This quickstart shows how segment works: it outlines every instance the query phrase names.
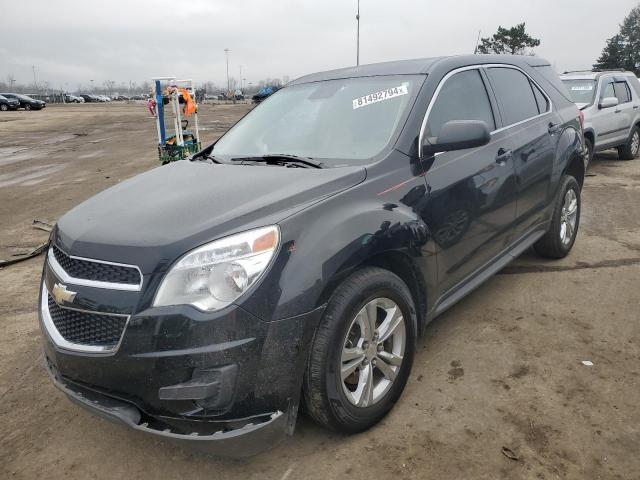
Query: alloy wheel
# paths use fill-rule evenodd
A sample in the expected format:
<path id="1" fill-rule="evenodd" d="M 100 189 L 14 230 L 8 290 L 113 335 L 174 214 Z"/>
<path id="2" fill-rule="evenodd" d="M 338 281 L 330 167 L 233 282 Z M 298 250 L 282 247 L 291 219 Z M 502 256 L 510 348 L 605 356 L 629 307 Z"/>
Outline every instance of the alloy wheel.
<path id="1" fill-rule="evenodd" d="M 563 245 L 569 245 L 573 238 L 577 221 L 578 202 L 576 192 L 570 187 L 565 194 L 561 212 L 560 231 L 560 238 Z"/>
<path id="2" fill-rule="evenodd" d="M 391 389 L 401 367 L 406 345 L 406 327 L 401 309 L 395 302 L 387 298 L 375 298 L 367 303 L 358 313 L 352 321 L 346 335 L 343 345 L 340 367 L 343 392 L 350 403 L 358 407 L 368 407 L 380 401 Z"/>
<path id="3" fill-rule="evenodd" d="M 632 137 L 631 144 L 631 151 L 633 156 L 637 155 L 640 148 L 640 133 L 636 130 L 633 135 Z"/>

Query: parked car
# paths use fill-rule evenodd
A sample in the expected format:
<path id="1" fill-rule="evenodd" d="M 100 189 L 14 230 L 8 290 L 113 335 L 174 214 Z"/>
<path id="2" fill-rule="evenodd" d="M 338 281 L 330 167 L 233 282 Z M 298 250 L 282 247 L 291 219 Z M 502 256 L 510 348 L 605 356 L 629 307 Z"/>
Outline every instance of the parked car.
<path id="1" fill-rule="evenodd" d="M 82 103 L 83 100 L 82 97 L 80 97 L 70 94 L 64 94 L 64 99 L 66 103 Z"/>
<path id="2" fill-rule="evenodd" d="M 238 101 L 240 100 L 244 100 L 244 96 L 243 92 L 239 89 L 236 89 L 234 92 L 234 99 Z"/>
<path id="3" fill-rule="evenodd" d="M 633 72 L 621 71 L 575 72 L 567 72 L 560 77 L 571 95 L 573 100 L 584 114 L 585 135 L 585 145 L 589 152 L 588 161 L 592 159 L 594 152 L 616 148 L 620 159 L 627 160 L 638 158 L 640 151 L 640 82 Z"/>
<path id="4" fill-rule="evenodd" d="M 26 95 L 13 93 L 0 93 L 3 97 L 17 99 L 19 102 L 19 108 L 23 108 L 26 110 L 40 110 L 46 107 L 46 102 L 39 100 L 34 99 Z"/>
<path id="5" fill-rule="evenodd" d="M 14 98 L 8 98 L 2 95 L 0 95 L 0 111 L 16 110 L 19 108 L 20 104 L 19 100 Z"/>
<path id="6" fill-rule="evenodd" d="M 252 97 L 253 103 L 257 104 L 261 102 L 270 96 L 278 90 L 278 87 L 263 87 Z"/>
<path id="7" fill-rule="evenodd" d="M 82 93 L 81 98 L 83 98 L 86 103 L 92 103 L 101 102 L 100 96 L 91 94 L 83 94 Z"/>
<path id="8" fill-rule="evenodd" d="M 270 447 L 286 433 L 292 434 L 300 404 L 318 424 L 347 434 L 362 431 L 377 423 L 396 404 L 410 375 L 418 334 L 433 320 L 531 246 L 543 257 L 562 258 L 570 252 L 578 231 L 585 164 L 579 112 L 548 62 L 532 56 L 475 55 L 389 62 L 308 75 L 290 83 L 244 117 L 222 137 L 189 160 L 175 162 L 124 181 L 74 208 L 60 219 L 52 233 L 41 285 L 40 314 L 47 368 L 55 385 L 88 410 L 140 431 L 227 455 L 249 455 Z"/>

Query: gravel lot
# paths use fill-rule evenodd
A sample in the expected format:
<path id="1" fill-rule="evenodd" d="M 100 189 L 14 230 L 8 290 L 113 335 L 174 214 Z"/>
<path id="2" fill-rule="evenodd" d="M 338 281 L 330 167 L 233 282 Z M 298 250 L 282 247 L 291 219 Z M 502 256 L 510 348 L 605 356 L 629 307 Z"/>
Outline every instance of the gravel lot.
<path id="1" fill-rule="evenodd" d="M 351 478 L 516 479 L 521 478 L 638 479 L 640 472 L 640 161 L 618 161 L 614 151 L 595 158 L 586 180 L 579 237 L 570 256 L 562 261 L 544 261 L 529 252 L 429 326 L 421 341 L 410 381 L 398 405 L 378 427 L 351 438 L 328 433 L 301 417 L 295 435 L 265 454 L 246 460 L 220 460 L 182 450 L 96 418 L 70 403 L 50 382 L 42 366 L 41 341 L 37 320 L 37 295 L 43 256 L 0 269 L 0 478 L 47 479 L 127 478 L 254 479 Z M 28 251 L 46 241 L 47 233 L 32 227 L 33 219 L 52 222 L 77 203 L 126 178 L 157 166 L 154 123 L 142 104 L 88 104 L 47 107 L 43 112 L 2 112 L 0 123 L 0 259 Z M 248 110 L 248 105 L 201 106 L 202 136 L 207 143 L 215 139 Z M 515 460 L 504 455 L 503 447 L 514 453 Z M 582 360 L 591 360 L 594 366 L 583 366 Z"/>

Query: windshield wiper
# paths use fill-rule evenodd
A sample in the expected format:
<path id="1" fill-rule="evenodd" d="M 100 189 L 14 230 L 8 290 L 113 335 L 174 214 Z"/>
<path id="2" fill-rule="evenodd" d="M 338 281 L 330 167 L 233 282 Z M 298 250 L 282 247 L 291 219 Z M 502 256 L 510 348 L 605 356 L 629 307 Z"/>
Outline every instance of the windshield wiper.
<path id="1" fill-rule="evenodd" d="M 309 157 L 303 157 L 287 154 L 264 154 L 266 155 L 258 156 L 244 157 L 232 158 L 231 161 L 246 162 L 260 162 L 279 165 L 292 166 L 303 166 L 314 168 L 324 168 L 324 164 Z"/>

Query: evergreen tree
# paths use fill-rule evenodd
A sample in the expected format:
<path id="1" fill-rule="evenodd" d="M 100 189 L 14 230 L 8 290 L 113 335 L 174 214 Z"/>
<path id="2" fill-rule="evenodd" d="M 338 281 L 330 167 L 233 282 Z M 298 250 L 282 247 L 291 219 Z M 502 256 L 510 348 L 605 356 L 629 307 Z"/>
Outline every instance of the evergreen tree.
<path id="1" fill-rule="evenodd" d="M 594 68 L 601 69 L 612 69 L 623 68 L 627 70 L 632 71 L 637 75 L 640 74 L 640 5 L 633 9 L 625 19 L 620 27 L 620 32 L 608 40 L 600 56 L 594 65 Z"/>
<path id="2" fill-rule="evenodd" d="M 477 49 L 477 53 L 486 54 L 494 53 L 497 54 L 526 54 L 526 47 L 536 47 L 540 45 L 540 40 L 532 37 L 526 33 L 525 23 L 522 23 L 508 29 L 499 26 L 497 31 L 492 37 L 482 38 L 481 43 Z"/>

